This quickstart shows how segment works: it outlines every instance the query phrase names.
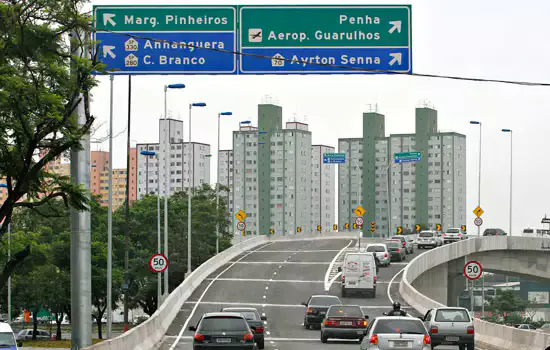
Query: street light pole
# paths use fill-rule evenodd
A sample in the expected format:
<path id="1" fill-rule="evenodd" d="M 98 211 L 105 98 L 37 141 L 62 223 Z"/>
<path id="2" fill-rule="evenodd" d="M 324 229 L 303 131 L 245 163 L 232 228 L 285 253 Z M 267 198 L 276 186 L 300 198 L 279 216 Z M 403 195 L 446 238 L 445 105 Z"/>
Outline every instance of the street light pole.
<path id="1" fill-rule="evenodd" d="M 218 121 L 217 130 L 218 134 L 217 145 L 217 154 L 216 161 L 217 159 L 216 172 L 216 254 L 220 253 L 219 252 L 219 222 L 218 218 L 219 214 L 219 164 L 220 142 L 220 118 L 222 115 L 227 116 L 232 115 L 232 112 L 222 112 L 218 114 Z"/>
<path id="2" fill-rule="evenodd" d="M 184 89 L 186 85 L 179 83 L 177 84 L 164 85 L 164 109 L 165 131 L 164 153 L 165 163 L 165 168 L 164 179 L 165 183 L 164 206 L 164 254 L 168 259 L 169 255 L 168 230 L 168 199 L 170 191 L 170 159 L 171 149 L 169 129 L 169 122 L 167 116 L 167 95 L 168 89 Z M 164 294 L 166 297 L 170 293 L 169 288 L 169 268 L 167 267 L 164 272 Z M 158 161 L 158 168 L 159 170 L 157 178 L 160 185 L 160 170 L 161 166 L 159 157 L 157 157 Z M 158 195 L 160 196 L 160 186 Z M 160 149 L 160 143 L 159 145 L 159 151 Z"/>
<path id="3" fill-rule="evenodd" d="M 207 105 L 204 103 L 190 103 L 189 106 L 189 123 L 188 156 L 187 162 L 188 184 L 188 227 L 187 258 L 187 272 L 185 277 L 191 274 L 192 270 L 191 260 L 192 250 L 192 237 L 191 226 L 192 204 L 192 200 L 191 171 L 192 149 L 191 140 L 191 131 L 192 109 L 194 107 L 204 107 Z"/>
<path id="4" fill-rule="evenodd" d="M 481 187 L 481 169 L 482 149 L 482 123 L 478 121 L 470 121 L 470 124 L 479 125 L 479 161 L 478 182 L 478 205 L 480 208 Z M 477 226 L 478 236 L 480 236 L 480 234 L 481 226 Z"/>
<path id="5" fill-rule="evenodd" d="M 510 134 L 510 190 L 509 197 L 510 195 L 509 212 L 509 233 L 510 237 L 513 233 L 512 232 L 512 212 L 513 201 L 512 203 L 513 194 L 512 187 L 513 183 L 512 179 L 513 171 L 513 133 L 511 129 L 502 129 L 502 132 L 505 132 Z"/>
<path id="6" fill-rule="evenodd" d="M 109 127 L 109 150 L 108 197 L 108 240 L 107 244 L 108 248 L 107 265 L 107 339 L 111 339 L 112 335 L 112 217 L 113 193 L 112 186 L 113 142 L 113 89 L 114 75 L 110 74 L 110 104 Z"/>

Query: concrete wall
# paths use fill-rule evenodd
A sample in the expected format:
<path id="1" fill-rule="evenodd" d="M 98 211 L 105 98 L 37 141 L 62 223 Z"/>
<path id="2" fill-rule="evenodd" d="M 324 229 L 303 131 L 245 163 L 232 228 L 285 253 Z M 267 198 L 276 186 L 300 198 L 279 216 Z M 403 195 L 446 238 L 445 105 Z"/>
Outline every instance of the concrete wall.
<path id="1" fill-rule="evenodd" d="M 550 251 L 547 247 L 548 238 L 502 237 L 485 237 L 481 238 L 471 238 L 465 241 L 448 245 L 423 253 L 411 261 L 405 269 L 399 287 L 400 293 L 406 302 L 423 315 L 431 308 L 445 306 L 448 298 L 452 300 L 448 292 L 444 293 L 442 285 L 448 290 L 449 284 L 449 276 L 451 276 L 451 284 L 460 283 L 456 275 L 457 268 L 462 264 L 456 261 L 461 261 L 479 259 L 483 265 L 498 267 L 514 273 L 516 269 L 521 273 L 527 272 L 531 276 L 549 278 Z M 550 334 L 536 333 L 490 323 L 475 319 L 474 324 L 476 331 L 476 341 L 481 344 L 493 349 L 528 350 L 548 350 L 550 346 Z M 442 278 L 441 272 L 447 277 Z"/>

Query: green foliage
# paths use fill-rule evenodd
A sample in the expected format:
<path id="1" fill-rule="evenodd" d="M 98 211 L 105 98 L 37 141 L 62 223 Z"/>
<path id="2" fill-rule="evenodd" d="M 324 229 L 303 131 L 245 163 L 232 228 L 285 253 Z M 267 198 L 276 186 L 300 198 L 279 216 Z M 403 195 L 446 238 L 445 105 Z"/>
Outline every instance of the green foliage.
<path id="1" fill-rule="evenodd" d="M 489 299 L 489 304 L 488 308 L 495 314 L 501 314 L 517 312 L 523 312 L 527 308 L 528 302 L 521 299 L 514 291 L 506 290 L 500 290 L 496 296 Z"/>

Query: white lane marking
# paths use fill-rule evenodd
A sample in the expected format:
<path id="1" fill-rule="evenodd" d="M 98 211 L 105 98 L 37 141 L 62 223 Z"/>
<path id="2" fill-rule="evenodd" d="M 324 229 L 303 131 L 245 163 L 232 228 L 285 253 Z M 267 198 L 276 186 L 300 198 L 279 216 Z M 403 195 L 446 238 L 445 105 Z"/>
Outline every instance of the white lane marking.
<path id="1" fill-rule="evenodd" d="M 291 253 L 295 254 L 299 252 L 300 253 L 313 253 L 332 252 L 338 252 L 341 250 L 335 249 L 328 249 L 326 250 L 298 250 L 300 251 L 292 250 L 279 250 L 281 251 L 275 250 L 264 250 L 256 251 L 253 253 Z"/>
<path id="2" fill-rule="evenodd" d="M 329 291 L 332 285 L 336 280 L 337 278 L 341 276 L 341 272 L 339 272 L 329 281 L 328 286 L 328 290 L 326 289 L 327 290 L 325 291 Z"/>
<path id="3" fill-rule="evenodd" d="M 274 304 L 262 303 L 240 302 L 213 301 L 199 301 L 201 302 L 193 301 L 186 301 L 185 304 L 196 304 L 200 303 L 202 305 L 219 305 L 223 304 L 225 306 L 245 306 L 268 307 L 293 308 L 306 308 L 300 304 Z M 360 305 L 362 309 L 385 309 L 388 307 L 381 305 L 370 305 L 366 306 Z M 410 307 L 401 307 L 404 309 L 410 309 Z"/>
<path id="4" fill-rule="evenodd" d="M 284 262 L 279 261 L 274 261 L 276 262 L 270 261 L 233 261 L 235 262 L 231 262 L 227 263 L 232 265 L 237 264 L 279 264 L 283 263 L 283 262 L 287 264 L 310 265 L 327 265 L 331 263 L 327 262 L 323 262 L 319 261 L 313 262 L 294 262 L 282 261 Z"/>
<path id="5" fill-rule="evenodd" d="M 346 246 L 340 250 L 338 254 L 335 255 L 333 259 L 330 263 L 325 275 L 324 284 L 325 282 L 325 290 L 327 293 L 330 289 L 331 284 L 334 282 L 334 279 L 330 281 L 329 280 L 330 273 L 336 261 L 339 257 L 353 242 L 353 240 L 350 240 L 350 241 L 347 246 Z"/>
<path id="6" fill-rule="evenodd" d="M 399 275 L 403 272 L 405 268 L 403 268 L 393 276 L 389 283 L 387 290 L 387 295 L 389 300 L 392 305 L 394 301 L 391 296 L 391 288 L 392 284 L 398 275 Z"/>
<path id="7" fill-rule="evenodd" d="M 284 280 L 262 279 L 257 279 L 237 278 L 218 278 L 217 281 L 225 281 L 246 282 L 269 282 L 290 283 L 324 283 L 324 281 L 320 280 Z M 205 280 L 214 280 L 214 278 L 208 278 Z M 385 283 L 383 282 L 377 282 L 380 283 Z"/>
<path id="8" fill-rule="evenodd" d="M 265 337 L 265 340 L 272 342 L 279 341 L 285 342 L 298 341 L 298 342 L 303 341 L 307 341 L 320 342 L 319 338 L 287 338 Z M 190 340 L 194 338 L 191 336 L 183 336 L 179 339 L 184 340 Z M 333 339 L 336 341 L 351 341 L 356 342 L 356 340 L 344 339 Z M 164 336 L 164 340 L 165 338 L 167 340 L 176 338 L 176 336 Z"/>
<path id="9" fill-rule="evenodd" d="M 174 350 L 186 329 L 187 329 L 189 323 L 199 305 L 211 286 L 213 285 L 217 278 L 222 275 L 236 264 L 231 264 L 213 279 L 208 285 L 199 298 L 195 305 L 191 311 L 178 335 L 178 337 L 174 343 L 169 350 Z M 249 255 L 255 251 L 250 251 L 250 252 L 241 257 L 237 262 L 245 258 Z M 261 247 L 257 248 L 258 250 L 266 246 L 273 244 L 273 242 L 269 242 Z"/>

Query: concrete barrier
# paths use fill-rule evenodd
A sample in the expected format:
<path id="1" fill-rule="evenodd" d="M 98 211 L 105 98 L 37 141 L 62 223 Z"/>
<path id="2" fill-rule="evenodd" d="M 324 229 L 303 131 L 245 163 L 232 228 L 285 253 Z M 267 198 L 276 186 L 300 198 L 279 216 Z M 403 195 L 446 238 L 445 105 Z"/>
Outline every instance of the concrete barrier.
<path id="1" fill-rule="evenodd" d="M 115 338 L 101 342 L 85 349 L 102 350 L 142 350 L 151 349 L 160 341 L 179 312 L 183 304 L 201 283 L 206 278 L 220 267 L 244 252 L 259 246 L 269 241 L 265 236 L 261 236 L 248 239 L 233 246 L 210 259 L 201 265 L 171 293 L 157 311 L 147 320 L 138 326 L 123 334 Z"/>
<path id="2" fill-rule="evenodd" d="M 161 341 L 168 328 L 179 312 L 183 304 L 206 278 L 220 267 L 244 252 L 255 248 L 270 241 L 288 241 L 336 239 L 358 238 L 357 233 L 327 232 L 329 233 L 304 233 L 296 235 L 278 236 L 233 236 L 233 246 L 210 259 L 201 265 L 171 293 L 157 311 L 147 320 L 138 326 L 115 338 L 96 344 L 84 349 L 93 350 L 146 350 L 154 348 L 159 341 Z"/>
<path id="3" fill-rule="evenodd" d="M 530 251 L 542 251 L 550 253 L 545 245 L 544 238 L 504 237 L 485 237 L 483 238 L 472 238 L 428 251 L 421 254 L 411 261 L 405 269 L 399 287 L 400 294 L 406 302 L 420 313 L 424 314 L 430 309 L 445 306 L 420 292 L 411 285 L 420 275 L 433 268 L 455 259 L 462 258 L 474 253 L 504 250 L 522 251 L 528 255 Z M 474 324 L 476 331 L 476 341 L 487 348 L 518 350 L 548 350 L 550 346 L 550 334 L 520 330 L 515 328 L 474 319 Z M 434 281 L 434 287 L 439 281 Z"/>

